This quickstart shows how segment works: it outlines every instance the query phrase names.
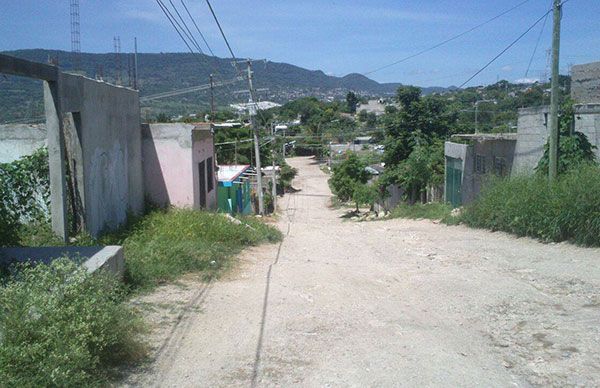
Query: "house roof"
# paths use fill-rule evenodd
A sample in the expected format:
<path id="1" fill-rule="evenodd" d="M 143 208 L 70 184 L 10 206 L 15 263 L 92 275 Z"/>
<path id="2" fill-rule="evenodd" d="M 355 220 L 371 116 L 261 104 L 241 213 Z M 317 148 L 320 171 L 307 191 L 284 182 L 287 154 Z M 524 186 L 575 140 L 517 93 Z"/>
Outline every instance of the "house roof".
<path id="1" fill-rule="evenodd" d="M 218 165 L 218 181 L 226 182 L 230 182 L 234 181 L 247 170 L 250 168 L 250 165 Z"/>

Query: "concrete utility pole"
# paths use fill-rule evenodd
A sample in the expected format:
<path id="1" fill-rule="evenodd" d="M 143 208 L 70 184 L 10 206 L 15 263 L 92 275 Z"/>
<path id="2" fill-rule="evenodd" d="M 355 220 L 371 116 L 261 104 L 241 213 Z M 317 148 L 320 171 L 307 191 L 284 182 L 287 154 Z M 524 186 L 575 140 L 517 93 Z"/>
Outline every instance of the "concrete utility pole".
<path id="1" fill-rule="evenodd" d="M 272 161 L 272 191 L 273 211 L 274 214 L 277 210 L 277 195 L 276 178 L 275 159 L 275 155 L 274 150 L 271 151 Z"/>
<path id="2" fill-rule="evenodd" d="M 210 88 L 211 108 L 211 122 L 214 123 L 215 119 L 215 115 L 214 96 L 214 81 L 213 74 L 210 74 Z"/>
<path id="3" fill-rule="evenodd" d="M 137 37 L 134 37 L 134 77 L 133 88 L 138 91 L 138 60 L 137 41 Z"/>
<path id="4" fill-rule="evenodd" d="M 249 111 L 251 123 L 253 130 L 255 153 L 256 167 L 257 191 L 259 206 L 259 214 L 264 216 L 264 204 L 261 166 L 260 155 L 259 130 L 257 125 L 255 116 L 257 112 L 257 107 L 255 106 L 253 97 L 254 93 L 252 78 L 253 73 L 251 60 L 247 59 L 247 73 L 249 88 Z"/>
<path id="5" fill-rule="evenodd" d="M 549 181 L 552 182 L 557 178 L 558 162 L 559 120 L 558 122 L 559 100 L 559 65 L 560 43 L 560 31 L 562 0 L 554 0 L 553 12 L 554 16 L 552 55 L 551 95 L 550 124 L 549 153 Z"/>

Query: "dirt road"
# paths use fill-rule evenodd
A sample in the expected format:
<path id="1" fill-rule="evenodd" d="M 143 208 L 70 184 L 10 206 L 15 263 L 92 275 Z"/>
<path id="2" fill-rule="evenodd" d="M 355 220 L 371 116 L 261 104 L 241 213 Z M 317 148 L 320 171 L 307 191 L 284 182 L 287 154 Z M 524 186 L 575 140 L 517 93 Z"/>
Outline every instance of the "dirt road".
<path id="1" fill-rule="evenodd" d="M 243 254 L 241 268 L 228 278 L 207 286 L 189 279 L 182 287 L 168 286 L 141 300 L 163 314 L 155 362 L 129 379 L 126 384 L 163 387 L 270 386 L 463 386 L 600 385 L 600 250 L 579 248 L 568 244 L 543 244 L 498 233 L 434 224 L 429 221 L 395 220 L 357 223 L 340 219 L 341 212 L 327 208 L 330 194 L 325 176 L 309 158 L 296 158 L 289 161 L 301 171 L 294 184 L 300 191 L 279 201 L 282 213 L 279 225 L 286 236 L 282 244 L 257 248 Z"/>

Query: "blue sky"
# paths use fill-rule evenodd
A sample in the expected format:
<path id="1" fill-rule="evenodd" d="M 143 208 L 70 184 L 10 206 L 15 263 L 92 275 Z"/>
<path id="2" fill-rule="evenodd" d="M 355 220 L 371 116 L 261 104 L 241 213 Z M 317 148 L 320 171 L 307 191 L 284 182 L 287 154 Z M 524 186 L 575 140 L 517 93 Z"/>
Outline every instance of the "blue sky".
<path id="1" fill-rule="evenodd" d="M 339 76 L 352 72 L 363 73 L 395 61 L 461 32 L 510 8 L 523 0 L 286 0 L 211 0 L 237 56 L 259 58 L 289 63 Z M 459 85 L 524 31 L 550 7 L 551 0 L 531 0 L 526 4 L 496 21 L 441 48 L 368 76 L 380 82 L 399 82 L 424 86 L 439 86 Z M 182 52 L 187 50 L 162 13 L 154 0 L 81 0 L 81 48 L 87 52 L 112 52 L 114 35 L 121 36 L 122 51 L 132 50 L 134 36 L 138 36 L 139 52 Z M 0 50 L 28 48 L 46 48 L 70 50 L 69 0 L 20 0 L 3 2 L 0 18 Z M 600 60 L 600 0 L 571 0 L 564 6 L 561 69 L 566 73 L 569 65 Z M 523 78 L 541 29 L 541 23 L 486 71 L 472 81 L 470 85 L 492 83 L 498 78 L 512 81 Z M 185 0 L 213 49 L 218 56 L 229 56 L 204 0 Z M 551 40 L 551 16 L 547 23 L 528 78 L 539 78 L 547 69 L 547 53 Z M 181 8 L 179 0 L 172 1 Z"/>

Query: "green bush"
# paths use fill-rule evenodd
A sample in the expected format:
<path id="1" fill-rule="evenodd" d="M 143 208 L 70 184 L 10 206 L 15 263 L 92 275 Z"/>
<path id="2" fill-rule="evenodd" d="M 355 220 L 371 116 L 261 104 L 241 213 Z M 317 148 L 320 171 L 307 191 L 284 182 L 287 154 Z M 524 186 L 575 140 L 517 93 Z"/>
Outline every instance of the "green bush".
<path id="1" fill-rule="evenodd" d="M 202 271 L 209 277 L 213 276 L 226 266 L 232 256 L 248 246 L 255 245 L 266 241 L 273 242 L 281 240 L 281 233 L 275 228 L 267 225 L 261 221 L 253 218 L 243 218 L 240 224 L 233 223 L 222 214 L 184 209 L 170 209 L 166 211 L 154 211 L 143 218 L 130 229 L 123 232 L 121 237 L 115 236 L 107 236 L 100 242 L 114 244 L 122 244 L 125 250 L 127 279 L 135 288 L 150 288 L 163 282 L 172 280 L 187 272 Z"/>
<path id="2" fill-rule="evenodd" d="M 562 241 L 569 240 L 583 245 L 600 246 L 600 187 L 600 167 L 583 163 L 578 168 L 572 169 L 560 176 L 555 183 L 549 184 L 546 178 L 541 176 L 519 177 L 508 179 L 499 179 L 491 181 L 482 192 L 478 200 L 466 207 L 461 218 L 467 225 L 495 230 L 501 230 L 521 236 L 530 236 L 546 241 Z"/>
<path id="3" fill-rule="evenodd" d="M 125 361 L 132 361 L 144 356 L 145 346 L 139 341 L 140 325 L 138 317 L 122 302 L 124 294 L 117 281 L 108 274 L 89 274 L 70 260 L 60 258 L 49 265 L 23 266 L 18 269 L 10 280 L 0 288 L 0 385 L 8 387 L 26 387 L 41 386 L 64 387 L 92 386 L 105 384 L 112 366 Z"/>

